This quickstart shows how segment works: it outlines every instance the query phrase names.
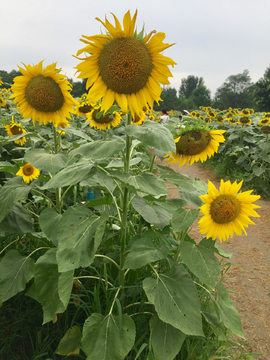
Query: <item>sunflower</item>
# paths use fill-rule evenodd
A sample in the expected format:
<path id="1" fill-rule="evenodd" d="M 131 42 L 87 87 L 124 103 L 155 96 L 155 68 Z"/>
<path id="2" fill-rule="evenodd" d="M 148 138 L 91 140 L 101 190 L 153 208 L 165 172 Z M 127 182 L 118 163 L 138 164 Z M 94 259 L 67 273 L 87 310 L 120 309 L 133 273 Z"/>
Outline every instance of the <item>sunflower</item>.
<path id="1" fill-rule="evenodd" d="M 220 125 L 221 124 L 224 123 L 225 120 L 223 116 L 219 115 L 216 117 L 216 119 Z"/>
<path id="2" fill-rule="evenodd" d="M 265 126 L 261 127 L 261 132 L 266 134 L 270 134 L 270 126 Z"/>
<path id="3" fill-rule="evenodd" d="M 66 80 L 66 76 L 59 74 L 59 70 L 56 69 L 56 63 L 49 65 L 43 70 L 43 60 L 38 64 L 33 66 L 24 64 L 26 70 L 18 66 L 23 75 L 14 78 L 14 83 L 12 86 L 13 94 L 11 97 L 19 109 L 20 114 L 25 118 L 31 117 L 34 124 L 39 119 L 39 124 L 51 122 L 59 122 L 63 119 L 70 118 L 70 113 L 74 112 L 73 108 L 77 103 L 70 94 L 71 87 L 70 83 Z"/>
<path id="4" fill-rule="evenodd" d="M 203 234 L 207 233 L 207 238 L 212 237 L 213 241 L 219 236 L 220 241 L 226 241 L 231 236 L 232 238 L 235 232 L 238 235 L 242 235 L 242 229 L 246 235 L 247 235 L 244 227 L 248 227 L 249 224 L 254 224 L 249 218 L 249 216 L 256 217 L 260 217 L 254 209 L 261 207 L 252 203 L 261 197 L 258 195 L 251 195 L 252 190 L 241 193 L 238 193 L 242 185 L 242 180 L 238 185 L 236 181 L 232 184 L 229 180 L 225 182 L 221 180 L 219 191 L 215 188 L 214 184 L 208 181 L 208 194 L 200 196 L 201 199 L 205 204 L 200 207 L 200 210 L 204 215 L 199 222 L 200 233 Z"/>
<path id="5" fill-rule="evenodd" d="M 239 122 L 238 121 L 236 118 L 232 117 L 231 118 L 227 118 L 227 120 L 231 125 L 235 125 Z"/>
<path id="6" fill-rule="evenodd" d="M 121 116 L 119 112 L 115 111 L 112 113 L 104 113 L 99 107 L 98 109 L 94 109 L 89 113 L 87 114 L 87 118 L 86 122 L 90 122 L 89 126 L 93 127 L 98 130 L 103 130 L 110 129 L 110 126 L 116 127 L 121 121 Z"/>
<path id="7" fill-rule="evenodd" d="M 211 110 L 207 112 L 208 116 L 213 119 L 217 118 L 216 117 L 216 115 L 214 111 Z"/>
<path id="8" fill-rule="evenodd" d="M 12 119 L 10 124 L 4 126 L 6 131 L 9 136 L 15 136 L 17 135 L 24 134 L 27 132 L 21 127 L 21 123 L 15 123 L 14 120 L 14 116 L 12 116 Z M 14 140 L 15 143 L 20 145 L 23 146 L 26 141 L 26 138 L 24 137 L 21 138 L 17 140 Z"/>
<path id="9" fill-rule="evenodd" d="M 84 101 L 83 103 L 78 104 L 75 108 L 75 114 L 79 116 L 87 116 L 87 113 L 89 113 L 93 110 L 94 106 L 93 103 L 92 103 L 88 101 Z"/>
<path id="10" fill-rule="evenodd" d="M 270 118 L 270 113 L 263 113 L 264 117 L 266 118 Z"/>
<path id="11" fill-rule="evenodd" d="M 254 110 L 252 109 L 242 109 L 240 112 L 240 114 L 244 116 L 248 116 L 254 113 Z"/>
<path id="12" fill-rule="evenodd" d="M 139 115 L 135 114 L 136 115 L 132 117 L 131 123 L 136 125 L 140 125 L 144 123 L 145 122 L 145 118 L 146 118 L 145 112 L 143 112 Z"/>
<path id="13" fill-rule="evenodd" d="M 154 100 L 159 102 L 162 89 L 159 84 L 165 85 L 170 84 L 167 77 L 173 77 L 167 65 L 175 66 L 176 62 L 160 53 L 174 44 L 162 43 L 165 38 L 165 34 L 160 32 L 153 35 L 154 31 L 143 37 L 143 31 L 138 34 L 136 30 L 134 31 L 137 14 L 137 10 L 132 19 L 129 11 L 124 15 L 123 22 L 123 29 L 117 17 L 113 14 L 115 22 L 115 27 L 105 18 L 105 23 L 98 18 L 95 19 L 100 21 L 107 30 L 107 35 L 83 36 L 82 42 L 88 44 L 77 52 L 76 58 L 83 61 L 75 67 L 79 73 L 79 78 L 88 78 L 86 88 L 91 87 L 87 96 L 94 102 L 102 98 L 101 111 L 107 111 L 115 101 L 124 112 L 130 111 L 132 115 L 141 113 L 144 106 L 152 108 Z M 82 59 L 77 57 L 84 52 L 90 54 Z"/>
<path id="14" fill-rule="evenodd" d="M 266 125 L 270 123 L 270 118 L 262 118 L 259 123 L 259 125 Z"/>
<path id="15" fill-rule="evenodd" d="M 2 96 L 0 96 L 0 106 L 3 107 L 5 106 L 7 102 L 6 102 Z"/>
<path id="16" fill-rule="evenodd" d="M 209 123 L 213 122 L 212 121 L 210 117 L 205 117 L 204 120 L 204 122 Z"/>
<path id="17" fill-rule="evenodd" d="M 59 124 L 54 124 L 54 126 L 60 128 L 56 131 L 62 135 L 66 134 L 65 133 L 64 129 L 67 127 L 70 127 L 69 121 L 67 119 L 63 119 L 62 122 L 57 123 Z"/>
<path id="18" fill-rule="evenodd" d="M 238 124 L 243 125 L 247 125 L 251 124 L 252 121 L 249 117 L 245 116 L 243 117 L 242 117 L 238 120 Z"/>
<path id="19" fill-rule="evenodd" d="M 222 134 L 226 131 L 224 130 L 211 130 L 211 131 L 204 129 L 194 129 L 183 133 L 175 140 L 176 144 L 176 152 L 168 152 L 171 154 L 166 156 L 169 158 L 165 161 L 174 164 L 179 163 L 179 168 L 185 164 L 187 164 L 187 168 L 195 162 L 201 161 L 202 162 L 206 161 L 208 156 L 210 158 L 214 153 L 218 151 L 219 144 L 224 142 L 225 140 Z"/>
<path id="20" fill-rule="evenodd" d="M 32 180 L 37 179 L 40 174 L 40 170 L 36 168 L 29 163 L 28 163 L 22 167 L 20 167 L 20 170 L 15 174 L 18 176 L 23 176 L 23 179 L 28 185 Z"/>

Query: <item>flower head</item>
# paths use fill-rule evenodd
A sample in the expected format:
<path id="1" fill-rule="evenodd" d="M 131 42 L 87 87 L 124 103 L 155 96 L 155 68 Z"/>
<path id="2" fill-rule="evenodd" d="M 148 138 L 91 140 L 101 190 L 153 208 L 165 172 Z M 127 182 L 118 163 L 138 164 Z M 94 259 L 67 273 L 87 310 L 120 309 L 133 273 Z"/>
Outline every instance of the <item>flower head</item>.
<path id="1" fill-rule="evenodd" d="M 172 45 L 164 43 L 165 33 L 157 33 L 153 36 L 154 31 L 144 37 L 143 32 L 138 33 L 135 29 L 135 25 L 137 14 L 137 10 L 131 19 L 130 10 L 124 15 L 123 22 L 123 29 L 116 16 L 112 14 L 116 23 L 114 27 L 106 18 L 104 22 L 97 18 L 96 19 L 101 22 L 107 31 L 106 35 L 83 36 L 81 40 L 87 45 L 77 52 L 77 58 L 82 62 L 75 67 L 79 73 L 79 78 L 88 78 L 86 88 L 91 87 L 88 94 L 88 98 L 94 102 L 102 98 L 101 111 L 107 111 L 112 105 L 116 101 L 122 111 L 126 112 L 130 111 L 132 115 L 141 113 L 144 106 L 148 107 L 152 107 L 154 100 L 159 102 L 161 93 L 161 88 L 159 84 L 165 85 L 169 84 L 168 78 L 172 75 L 167 65 L 175 66 L 176 62 L 160 53 Z M 78 58 L 83 52 L 89 54 L 84 58 Z"/>
<path id="2" fill-rule="evenodd" d="M 15 174 L 18 176 L 23 176 L 23 180 L 28 184 L 33 180 L 38 178 L 39 174 L 40 174 L 40 170 L 36 168 L 29 163 L 28 163 L 22 167 L 20 167 L 20 170 Z"/>
<path id="3" fill-rule="evenodd" d="M 226 131 L 224 130 L 216 130 L 196 129 L 196 128 L 182 133 L 176 140 L 175 138 L 176 146 L 176 152 L 170 152 L 169 158 L 165 161 L 174 164 L 179 163 L 179 167 L 184 166 L 182 165 L 187 164 L 187 168 L 195 162 L 201 161 L 202 162 L 206 161 L 208 157 L 210 158 L 214 153 L 218 151 L 219 144 L 225 141 L 225 139 L 222 134 Z"/>
<path id="4" fill-rule="evenodd" d="M 63 119 L 70 118 L 70 113 L 74 112 L 73 108 L 77 103 L 70 94 L 71 87 L 70 83 L 66 80 L 66 76 L 60 74 L 56 67 L 56 63 L 49 65 L 43 70 L 43 60 L 38 64 L 33 66 L 24 64 L 26 70 L 20 67 L 19 68 L 23 75 L 14 78 L 14 83 L 12 86 L 13 94 L 11 97 L 19 109 L 20 114 L 25 118 L 31 117 L 34 124 L 39 119 L 39 124 L 51 122 L 59 122 Z"/>
<path id="5" fill-rule="evenodd" d="M 121 115 L 119 112 L 115 111 L 111 113 L 109 112 L 104 114 L 104 111 L 101 111 L 100 107 L 95 109 L 94 109 L 90 112 L 87 114 L 87 118 L 86 122 L 90 122 L 89 126 L 93 127 L 98 130 L 103 130 L 110 129 L 111 126 L 116 127 L 121 121 Z"/>
<path id="6" fill-rule="evenodd" d="M 6 131 L 9 136 L 15 136 L 17 135 L 24 134 L 27 132 L 21 127 L 21 123 L 15 123 L 14 120 L 14 116 L 12 116 L 12 119 L 10 124 L 4 126 Z M 20 145 L 23 146 L 23 144 L 26 142 L 26 138 L 24 137 L 19 138 L 21 139 L 15 140 L 14 141 L 15 143 Z"/>
<path id="7" fill-rule="evenodd" d="M 240 117 L 239 121 L 238 119 L 238 124 L 243 125 L 247 125 L 251 124 L 252 121 L 251 118 L 250 118 L 246 116 L 242 116 L 244 117 Z"/>
<path id="8" fill-rule="evenodd" d="M 218 237 L 222 241 L 226 241 L 229 237 L 233 237 L 234 233 L 238 235 L 242 235 L 242 230 L 247 236 L 245 229 L 250 224 L 254 224 L 249 218 L 249 216 L 256 217 L 260 217 L 254 209 L 261 207 L 252 203 L 261 197 L 258 195 L 251 195 L 252 190 L 241 193 L 238 193 L 242 185 L 242 180 L 238 185 L 235 181 L 232 185 L 230 181 L 225 182 L 222 180 L 218 191 L 212 182 L 208 181 L 208 194 L 200 196 L 201 199 L 205 204 L 200 207 L 200 211 L 205 215 L 199 220 L 199 226 L 201 234 L 207 233 L 207 238 L 212 237 L 213 241 Z"/>

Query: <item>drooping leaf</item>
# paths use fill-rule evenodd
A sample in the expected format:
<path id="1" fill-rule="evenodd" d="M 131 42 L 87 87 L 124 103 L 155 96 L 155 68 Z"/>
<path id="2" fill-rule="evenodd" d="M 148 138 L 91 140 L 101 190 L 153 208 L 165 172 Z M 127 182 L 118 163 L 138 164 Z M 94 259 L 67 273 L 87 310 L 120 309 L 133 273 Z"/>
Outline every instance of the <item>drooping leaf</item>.
<path id="1" fill-rule="evenodd" d="M 220 317 L 225 326 L 229 329 L 236 335 L 244 339 L 244 335 L 242 329 L 241 320 L 237 311 L 234 307 L 227 291 L 223 284 L 220 282 L 216 284 L 217 298 L 216 305 L 217 303 L 218 307 L 220 313 Z"/>
<path id="2" fill-rule="evenodd" d="M 134 208 L 149 224 L 154 225 L 160 229 L 162 229 L 169 224 L 172 217 L 172 213 L 169 211 L 156 204 L 151 205 L 153 206 L 148 205 L 148 203 L 146 199 L 139 197 L 141 196 L 136 196 L 132 201 L 132 205 Z"/>
<path id="3" fill-rule="evenodd" d="M 47 237 L 47 238 L 51 240 L 56 247 L 57 245 L 57 233 L 60 221 L 61 221 L 62 215 L 56 212 L 55 209 L 51 208 L 45 208 L 41 213 L 39 217 L 39 224 L 41 229 Z"/>
<path id="4" fill-rule="evenodd" d="M 60 153 L 56 154 L 52 153 L 51 154 L 47 152 L 43 149 L 31 149 L 26 152 L 25 157 L 25 161 L 30 163 L 37 168 L 48 172 L 51 174 L 55 174 L 58 171 L 64 168 L 66 165 L 67 160 L 65 155 Z"/>
<path id="5" fill-rule="evenodd" d="M 171 248 L 159 244 L 155 246 L 154 242 L 149 238 L 141 238 L 134 242 L 128 254 L 124 265 L 124 269 L 137 269 L 148 264 L 149 263 L 157 261 L 162 259 L 166 257 L 170 249 Z"/>
<path id="6" fill-rule="evenodd" d="M 82 334 L 80 328 L 77 326 L 73 326 L 72 328 L 68 329 L 63 338 L 61 339 L 56 351 L 55 352 L 56 354 L 66 356 L 80 353 L 80 345 Z"/>
<path id="7" fill-rule="evenodd" d="M 193 187 L 192 185 L 193 181 L 191 177 L 187 175 L 181 174 L 167 166 L 157 165 L 157 167 L 159 170 L 160 174 L 160 178 L 164 179 L 170 183 L 185 189 L 191 190 L 192 192 Z"/>
<path id="8" fill-rule="evenodd" d="M 103 219 L 93 213 L 88 209 L 80 205 L 71 207 L 62 215 L 58 231 L 58 241 L 57 260 L 59 268 L 59 272 L 63 272 L 79 268 L 80 266 L 84 267 L 88 266 L 93 262 L 95 251 L 101 240 L 101 232 L 103 235 L 106 213 Z M 96 236 L 96 231 L 99 234 Z"/>
<path id="9" fill-rule="evenodd" d="M 8 215 L 5 218 L 0 224 L 0 235 L 3 236 L 6 234 L 10 234 L 31 233 L 33 230 L 33 224 L 32 220 L 31 215 L 21 204 L 15 204 Z"/>
<path id="10" fill-rule="evenodd" d="M 128 353 L 132 349 L 135 339 L 135 325 L 132 319 L 127 315 L 123 315 L 120 323 L 120 318 L 111 314 L 104 316 L 102 314 L 94 313 L 86 320 L 83 328 L 82 347 L 87 356 L 87 360 L 123 360 Z"/>
<path id="11" fill-rule="evenodd" d="M 43 309 L 43 324 L 44 324 L 54 319 L 56 314 L 64 312 L 67 304 L 63 304 L 60 298 L 59 293 L 59 279 L 61 275 L 58 271 L 58 268 L 56 258 L 56 248 L 49 250 L 37 260 L 35 267 L 34 274 L 34 283 L 26 294 L 40 303 Z M 73 276 L 73 271 L 69 271 L 68 273 L 64 275 L 62 280 L 62 284 L 60 284 L 60 292 L 62 291 L 62 298 L 66 300 L 66 293 L 68 286 L 64 289 L 61 289 L 62 285 L 64 288 L 63 279 L 68 282 L 66 283 L 69 285 Z M 71 294 L 71 287 L 70 292 Z"/>
<path id="12" fill-rule="evenodd" d="M 143 287 L 149 301 L 155 306 L 158 316 L 163 322 L 167 323 L 180 330 L 184 333 L 188 335 L 203 336 L 201 313 L 200 305 L 196 288 L 190 275 L 184 268 L 183 266 L 178 264 L 171 269 L 168 273 L 162 274 L 156 274 L 156 278 L 147 277 L 143 282 Z"/>
<path id="13" fill-rule="evenodd" d="M 23 199 L 27 196 L 32 187 L 36 186 L 32 183 L 29 185 L 23 182 L 21 177 L 15 177 L 8 180 L 5 184 L 5 185 L 0 188 L 0 222 L 2 221 L 11 210 L 14 204 Z"/>
<path id="14" fill-rule="evenodd" d="M 176 146 L 171 132 L 165 127 L 155 122 L 148 120 L 141 126 L 139 126 L 132 124 L 125 127 L 125 133 L 130 136 L 132 136 L 142 142 L 155 148 L 165 152 L 175 151 Z"/>
<path id="15" fill-rule="evenodd" d="M 94 163 L 84 159 L 80 161 L 71 165 L 67 166 L 56 174 L 56 175 L 43 186 L 42 189 L 57 188 L 76 184 L 94 175 L 96 171 L 96 168 Z"/>
<path id="16" fill-rule="evenodd" d="M 203 203 L 199 196 L 206 194 L 208 191 L 208 185 L 204 182 L 200 180 L 193 180 L 192 185 L 192 189 L 191 187 L 187 189 L 180 187 L 178 191 L 181 198 L 187 201 L 188 203 L 193 205 L 197 207 L 200 207 Z"/>
<path id="17" fill-rule="evenodd" d="M 106 190 L 107 189 L 111 192 L 113 192 L 116 186 L 115 182 L 114 181 L 109 174 L 108 174 L 99 168 L 97 168 L 97 170 L 95 174 L 89 179 L 84 179 L 86 180 L 81 181 L 80 185 L 83 186 L 88 186 L 93 187 L 97 186 L 101 188 Z"/>
<path id="18" fill-rule="evenodd" d="M 183 231 L 181 230 L 186 230 L 192 225 L 194 221 L 198 218 L 199 212 L 197 209 L 190 209 L 188 210 L 180 208 L 181 209 L 176 210 L 173 215 L 172 218 L 172 225 L 173 231 L 178 232 Z"/>
<path id="19" fill-rule="evenodd" d="M 225 258 L 226 258 L 230 259 L 232 256 L 234 254 L 226 250 L 219 245 L 215 243 L 215 252 L 219 254 L 221 256 Z"/>
<path id="20" fill-rule="evenodd" d="M 152 350 L 154 354 L 156 360 L 170 360 L 174 359 L 181 349 L 183 343 L 186 337 L 186 336 L 183 332 L 167 323 L 162 322 L 156 315 L 151 318 L 149 323 L 151 332 L 150 342 Z"/>
<path id="21" fill-rule="evenodd" d="M 136 175 L 132 175 L 123 171 L 116 170 L 110 172 L 111 176 L 115 178 L 121 182 L 131 191 L 142 196 L 144 194 L 148 194 L 152 195 L 157 199 L 167 195 L 167 188 L 164 181 L 157 177 L 151 173 L 143 173 Z"/>
<path id="22" fill-rule="evenodd" d="M 29 257 L 21 256 L 17 250 L 9 250 L 2 259 L 0 263 L 0 291 L 2 294 L 2 300 L 3 302 L 15 295 L 19 292 L 24 290 L 27 282 L 33 278 L 34 274 L 34 260 Z"/>
<path id="23" fill-rule="evenodd" d="M 198 244 L 193 244 L 190 242 L 181 242 L 180 244 L 181 260 L 190 270 L 193 274 L 197 277 L 206 285 L 210 288 L 214 288 L 219 276 L 220 270 L 220 266 L 218 261 L 214 253 L 214 248 L 211 252 L 207 247 L 203 246 L 203 241 Z"/>

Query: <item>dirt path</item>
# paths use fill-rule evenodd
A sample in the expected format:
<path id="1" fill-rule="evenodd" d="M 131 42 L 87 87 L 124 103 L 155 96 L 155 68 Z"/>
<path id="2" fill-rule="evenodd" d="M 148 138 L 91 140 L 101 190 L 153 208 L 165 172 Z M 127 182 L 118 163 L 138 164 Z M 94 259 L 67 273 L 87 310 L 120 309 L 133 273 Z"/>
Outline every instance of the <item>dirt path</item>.
<path id="1" fill-rule="evenodd" d="M 259 218 L 251 218 L 257 225 L 251 225 L 247 230 L 247 236 L 235 236 L 228 241 L 221 244 L 223 248 L 233 253 L 233 255 L 230 261 L 233 265 L 227 273 L 227 279 L 225 283 L 226 288 L 233 291 L 230 295 L 234 305 L 239 312 L 242 322 L 244 334 L 253 351 L 257 353 L 263 353 L 263 356 L 254 356 L 259 360 L 270 360 L 270 201 L 259 200 L 255 203 L 262 207 L 256 210 L 261 217 Z M 211 181 L 219 188 L 219 183 L 212 172 L 204 169 L 195 163 L 188 169 L 185 165 L 179 169 L 177 165 L 168 164 L 163 161 L 162 164 L 170 167 L 175 170 L 206 182 Z M 202 239 L 196 222 L 191 231 L 191 236 L 196 240 Z M 173 189 L 168 189 L 169 197 L 174 198 L 179 197 L 178 191 Z M 156 163 L 161 164 L 158 158 Z"/>

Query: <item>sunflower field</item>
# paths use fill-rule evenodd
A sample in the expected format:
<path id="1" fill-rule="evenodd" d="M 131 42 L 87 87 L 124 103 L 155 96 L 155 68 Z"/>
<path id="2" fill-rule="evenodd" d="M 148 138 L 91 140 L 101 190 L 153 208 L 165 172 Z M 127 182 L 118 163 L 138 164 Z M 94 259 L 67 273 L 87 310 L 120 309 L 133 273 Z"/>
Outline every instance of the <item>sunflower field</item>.
<path id="1" fill-rule="evenodd" d="M 1 86 L 0 149 L 0 359 L 13 359 L 163 360 L 222 359 L 252 359 L 252 354 L 238 354 L 233 336 L 244 338 L 240 318 L 223 283 L 231 255 L 217 243 L 247 232 L 246 228 L 254 223 L 249 217 L 258 217 L 256 201 L 261 197 L 249 191 L 240 192 L 244 180 L 249 181 L 250 170 L 256 176 L 267 175 L 267 134 L 257 132 L 265 123 L 261 120 L 254 128 L 247 124 L 232 126 L 205 121 L 206 113 L 214 113 L 213 109 L 203 109 L 179 122 L 174 111 L 164 126 L 158 123 L 159 115 L 152 110 L 153 101 L 160 101 L 161 88 L 172 75 L 168 67 L 176 63 L 161 53 L 171 45 L 163 42 L 166 34 L 154 31 L 148 34 L 135 28 L 137 12 L 131 17 L 129 10 L 124 16 L 123 26 L 114 14 L 115 25 L 99 20 L 106 29 L 105 35 L 83 36 L 85 47 L 77 52 L 77 73 L 80 78 L 87 78 L 88 93 L 75 100 L 70 94 L 71 86 L 55 62 L 45 67 L 42 61 L 35 65 L 19 67 L 22 75 L 15 78 L 10 91 Z M 155 162 L 157 156 L 167 162 L 187 166 L 221 155 L 248 167 L 242 179 L 222 180 L 218 190 L 210 181 L 208 185 Z M 190 237 L 189 231 L 198 216 L 201 239 L 198 243 Z M 166 181 L 178 188 L 180 199 L 169 199 Z M 261 150 L 260 154 L 248 152 L 256 144 Z"/>

